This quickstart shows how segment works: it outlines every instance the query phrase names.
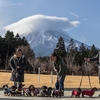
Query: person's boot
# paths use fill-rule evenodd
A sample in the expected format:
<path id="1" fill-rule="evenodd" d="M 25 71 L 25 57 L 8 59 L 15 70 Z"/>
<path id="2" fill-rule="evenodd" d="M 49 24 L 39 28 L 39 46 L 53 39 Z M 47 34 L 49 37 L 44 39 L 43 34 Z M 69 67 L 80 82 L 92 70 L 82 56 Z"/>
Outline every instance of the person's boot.
<path id="1" fill-rule="evenodd" d="M 62 91 L 62 96 L 64 96 L 64 91 Z"/>
<path id="2" fill-rule="evenodd" d="M 62 89 L 60 89 L 61 93 L 61 96 L 64 96 L 64 90 Z"/>
<path id="3" fill-rule="evenodd" d="M 62 87 L 61 92 L 62 90 L 62 96 L 64 96 L 64 89 Z"/>

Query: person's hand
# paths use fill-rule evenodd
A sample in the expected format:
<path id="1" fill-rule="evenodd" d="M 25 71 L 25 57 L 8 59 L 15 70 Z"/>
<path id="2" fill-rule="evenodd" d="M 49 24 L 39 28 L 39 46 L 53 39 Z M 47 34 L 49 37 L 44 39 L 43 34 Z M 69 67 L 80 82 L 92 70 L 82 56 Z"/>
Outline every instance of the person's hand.
<path id="1" fill-rule="evenodd" d="M 87 58 L 87 61 L 90 61 L 90 58 Z"/>
<path id="2" fill-rule="evenodd" d="M 60 76 L 57 76 L 57 80 L 60 81 Z"/>
<path id="3" fill-rule="evenodd" d="M 16 77 L 19 77 L 19 75 L 20 74 L 16 73 Z"/>
<path id="4" fill-rule="evenodd" d="M 84 60 L 86 61 L 90 61 L 90 58 L 86 58 L 85 56 Z"/>
<path id="5" fill-rule="evenodd" d="M 85 56 L 84 60 L 86 61 L 87 59 Z"/>
<path id="6" fill-rule="evenodd" d="M 58 73 L 58 71 L 59 70 L 55 69 L 55 72 Z"/>
<path id="7" fill-rule="evenodd" d="M 21 67 L 17 66 L 18 69 Z"/>
<path id="8" fill-rule="evenodd" d="M 16 70 L 14 70 L 12 71 L 16 73 Z"/>

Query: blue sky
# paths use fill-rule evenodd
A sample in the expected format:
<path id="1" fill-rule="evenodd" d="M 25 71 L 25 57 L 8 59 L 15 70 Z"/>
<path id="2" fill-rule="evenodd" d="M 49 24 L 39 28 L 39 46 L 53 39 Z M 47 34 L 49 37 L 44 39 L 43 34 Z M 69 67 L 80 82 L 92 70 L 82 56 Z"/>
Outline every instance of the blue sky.
<path id="1" fill-rule="evenodd" d="M 68 18 L 71 22 L 74 21 L 79 21 L 80 23 L 77 27 L 73 28 L 68 31 L 67 31 L 69 35 L 73 38 L 82 42 L 89 45 L 93 45 L 94 44 L 95 46 L 100 48 L 100 42 L 99 44 L 100 36 L 100 11 L 99 13 L 100 5 L 100 0 L 0 0 L 0 35 L 2 35 L 3 31 L 2 32 L 2 27 L 4 27 L 8 25 L 16 22 L 26 17 L 32 16 L 33 15 L 40 14 L 48 16 L 54 16 Z"/>

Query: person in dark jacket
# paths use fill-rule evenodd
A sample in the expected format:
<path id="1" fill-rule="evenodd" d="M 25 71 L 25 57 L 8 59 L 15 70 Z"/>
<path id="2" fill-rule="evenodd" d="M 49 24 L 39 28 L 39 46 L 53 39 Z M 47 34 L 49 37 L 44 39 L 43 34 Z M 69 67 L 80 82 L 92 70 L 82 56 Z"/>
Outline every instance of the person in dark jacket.
<path id="1" fill-rule="evenodd" d="M 97 61 L 98 65 L 98 72 L 99 82 L 100 84 L 100 49 L 99 51 L 95 57 L 91 58 L 84 58 L 85 61 Z"/>
<path id="2" fill-rule="evenodd" d="M 57 55 L 58 54 L 54 52 L 54 54 L 53 52 L 50 58 L 53 63 L 54 70 L 56 71 L 57 75 L 57 80 L 55 84 L 56 90 L 59 90 L 57 89 L 64 91 L 64 82 L 68 69 L 65 63 L 61 57 Z"/>
<path id="3" fill-rule="evenodd" d="M 14 85 L 17 87 L 21 84 L 22 84 L 23 81 L 24 83 L 24 70 L 26 66 L 26 59 L 24 55 L 23 54 L 21 49 L 17 49 L 15 55 L 12 56 L 10 60 L 10 66 L 12 70 L 12 72 L 10 80 L 13 81 L 14 81 Z"/>

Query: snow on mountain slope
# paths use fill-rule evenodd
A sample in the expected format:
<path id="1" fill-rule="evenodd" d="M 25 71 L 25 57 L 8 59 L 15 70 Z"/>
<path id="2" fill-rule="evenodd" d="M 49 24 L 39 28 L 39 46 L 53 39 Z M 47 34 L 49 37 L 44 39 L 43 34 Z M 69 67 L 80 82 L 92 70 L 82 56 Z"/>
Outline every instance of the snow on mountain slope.
<path id="1" fill-rule="evenodd" d="M 70 36 L 60 32 L 49 30 L 48 31 L 40 32 L 38 32 L 32 33 L 26 36 L 27 41 L 28 40 L 31 47 L 35 52 L 37 55 L 38 56 L 40 54 L 44 56 L 49 55 L 53 52 L 54 48 L 55 48 L 59 38 L 62 37 L 64 39 L 66 50 L 67 48 L 67 47 L 71 39 L 71 37 Z M 77 47 L 79 47 L 81 44 L 82 43 L 78 41 L 73 39 L 74 40 Z"/>

